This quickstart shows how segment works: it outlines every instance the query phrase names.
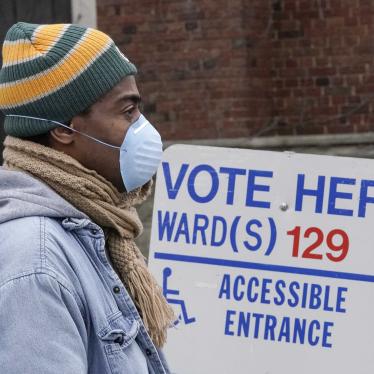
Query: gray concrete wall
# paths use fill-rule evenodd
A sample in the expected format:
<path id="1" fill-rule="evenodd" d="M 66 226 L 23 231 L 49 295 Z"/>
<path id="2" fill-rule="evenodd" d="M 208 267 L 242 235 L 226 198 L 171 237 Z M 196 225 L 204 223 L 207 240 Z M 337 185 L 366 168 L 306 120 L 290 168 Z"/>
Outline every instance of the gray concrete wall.
<path id="1" fill-rule="evenodd" d="M 96 0 L 71 0 L 72 14 L 72 23 L 78 24 L 84 26 L 95 28 L 97 28 L 97 7 Z"/>

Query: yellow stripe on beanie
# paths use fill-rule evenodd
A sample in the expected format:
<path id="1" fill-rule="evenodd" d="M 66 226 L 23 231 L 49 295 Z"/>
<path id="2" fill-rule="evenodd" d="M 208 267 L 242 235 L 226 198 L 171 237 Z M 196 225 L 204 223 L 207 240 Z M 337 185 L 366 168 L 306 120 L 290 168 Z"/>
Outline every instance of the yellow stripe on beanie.
<path id="1" fill-rule="evenodd" d="M 63 32 L 67 29 L 68 25 L 64 24 L 55 24 L 51 25 L 41 25 L 36 28 L 32 36 L 31 41 L 35 46 L 36 49 L 42 53 L 47 53 L 52 47 L 60 38 L 63 34 Z"/>
<path id="2" fill-rule="evenodd" d="M 22 39 L 14 41 L 4 41 L 2 52 L 3 54 L 3 67 L 9 66 L 16 63 L 22 63 L 41 56 L 49 51 L 61 37 L 68 25 L 64 24 L 54 24 L 52 25 L 42 25 L 37 28 L 32 36 L 31 41 L 27 39 Z"/>
<path id="3" fill-rule="evenodd" d="M 17 81 L 0 84 L 0 107 L 5 108 L 10 108 L 26 104 L 48 95 L 70 82 L 78 76 L 86 69 L 103 53 L 108 49 L 113 42 L 107 35 L 99 31 L 92 29 L 87 29 L 86 33 L 76 45 L 64 58 L 51 68 L 31 77 Z"/>
<path id="4" fill-rule="evenodd" d="M 29 40 L 24 40 L 20 39 L 22 40 L 18 40 L 10 42 L 4 42 L 2 50 L 3 56 L 3 67 L 5 67 L 15 63 L 23 62 L 39 56 L 40 54 L 30 42 Z"/>

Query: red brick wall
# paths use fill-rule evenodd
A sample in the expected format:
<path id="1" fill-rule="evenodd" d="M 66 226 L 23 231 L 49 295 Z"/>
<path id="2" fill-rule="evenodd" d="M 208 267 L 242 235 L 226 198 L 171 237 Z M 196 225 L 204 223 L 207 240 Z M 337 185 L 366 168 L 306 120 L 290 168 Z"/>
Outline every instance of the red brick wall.
<path id="1" fill-rule="evenodd" d="M 274 25 L 272 39 L 272 78 L 273 116 L 279 116 L 281 122 L 278 127 L 278 133 L 335 133 L 372 131 L 374 123 L 372 99 L 374 92 L 374 2 L 369 0 L 283 0 L 274 2 L 273 13 Z"/>
<path id="2" fill-rule="evenodd" d="M 374 78 L 372 74 L 374 58 L 374 2 L 368 0 L 160 0 L 98 0 L 98 28 L 111 35 L 117 44 L 139 68 L 139 87 L 145 100 L 145 112 L 157 124 L 165 139 L 244 137 L 256 135 L 351 132 L 370 131 L 373 113 L 370 97 L 374 92 Z"/>

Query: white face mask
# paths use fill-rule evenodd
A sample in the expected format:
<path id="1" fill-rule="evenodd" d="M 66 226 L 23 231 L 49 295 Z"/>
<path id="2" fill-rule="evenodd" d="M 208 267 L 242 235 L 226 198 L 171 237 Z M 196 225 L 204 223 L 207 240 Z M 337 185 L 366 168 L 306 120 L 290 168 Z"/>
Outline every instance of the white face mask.
<path id="1" fill-rule="evenodd" d="M 21 117 L 28 118 L 50 122 L 60 125 L 89 138 L 101 144 L 120 150 L 120 169 L 123 182 L 127 192 L 131 191 L 138 187 L 140 187 L 149 181 L 156 172 L 161 161 L 162 153 L 162 143 L 160 134 L 158 132 L 145 117 L 141 114 L 139 118 L 131 124 L 127 131 L 126 135 L 120 147 L 109 144 L 89 135 L 56 121 L 35 117 L 19 115 L 6 115 L 12 117 Z"/>

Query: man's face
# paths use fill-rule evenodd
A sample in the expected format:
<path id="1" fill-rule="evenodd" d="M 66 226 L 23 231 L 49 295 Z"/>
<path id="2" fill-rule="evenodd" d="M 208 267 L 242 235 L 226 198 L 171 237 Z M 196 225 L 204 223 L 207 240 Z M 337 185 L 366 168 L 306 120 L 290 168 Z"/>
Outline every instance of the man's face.
<path id="1" fill-rule="evenodd" d="M 140 96 L 133 76 L 128 76 L 122 80 L 110 91 L 92 106 L 88 114 L 76 116 L 72 119 L 71 126 L 81 132 L 87 134 L 107 143 L 120 147 L 130 125 L 137 120 L 140 114 L 139 108 L 140 100 Z M 70 144 L 64 144 L 61 149 L 61 144 L 55 144 L 54 148 L 61 150 L 78 160 L 84 166 L 89 169 L 93 169 L 109 181 L 121 192 L 125 191 L 120 172 L 119 155 L 120 150 L 103 145 L 77 133 L 74 132 L 70 134 L 73 140 Z"/>

